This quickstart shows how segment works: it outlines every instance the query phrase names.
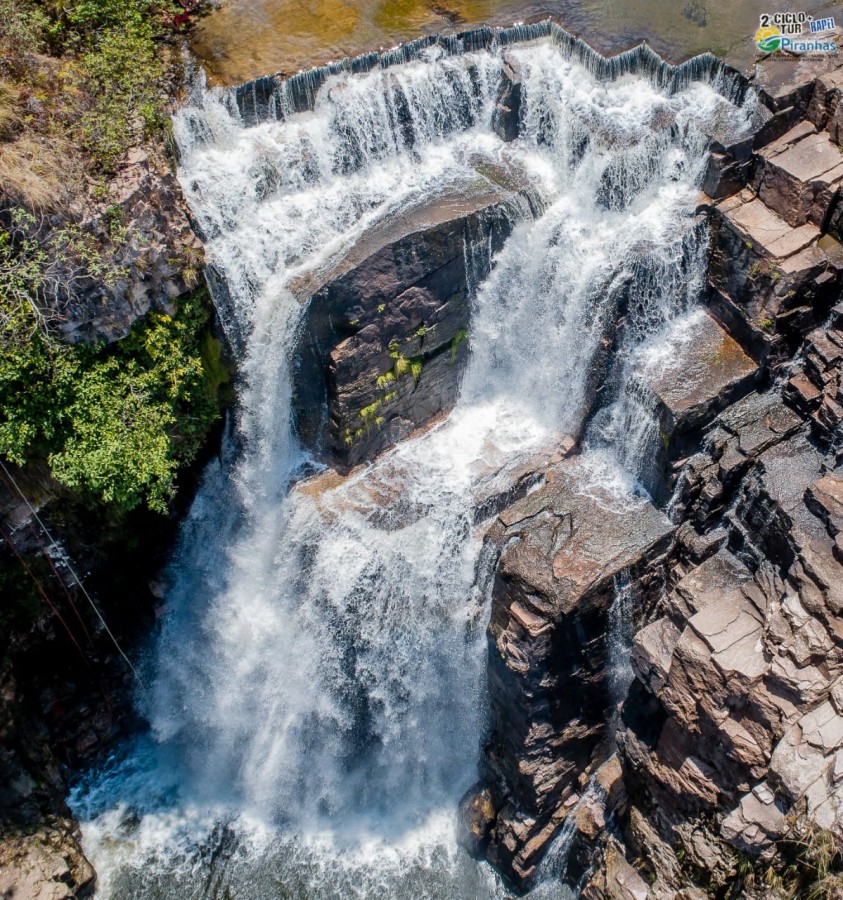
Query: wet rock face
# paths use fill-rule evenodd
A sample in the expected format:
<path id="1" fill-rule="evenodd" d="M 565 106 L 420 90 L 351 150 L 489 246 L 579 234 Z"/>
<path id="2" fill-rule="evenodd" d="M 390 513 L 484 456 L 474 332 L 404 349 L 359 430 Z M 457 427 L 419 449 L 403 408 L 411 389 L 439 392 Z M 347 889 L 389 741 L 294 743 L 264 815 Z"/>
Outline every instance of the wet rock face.
<path id="1" fill-rule="evenodd" d="M 652 451 L 655 458 L 644 476 L 645 485 L 656 500 L 667 500 L 666 490 L 672 486 L 668 466 L 693 448 L 700 432 L 714 417 L 718 411 L 750 391 L 758 375 L 758 367 L 734 339 L 729 336 L 711 316 L 702 313 L 692 318 L 669 360 L 649 367 L 645 366 L 633 375 L 640 389 L 650 396 L 647 406 L 653 409 L 659 437 Z"/>
<path id="2" fill-rule="evenodd" d="M 609 611 L 616 597 L 618 577 L 635 578 L 640 586 L 639 606 L 645 609 L 660 577 L 660 563 L 670 543 L 672 528 L 663 515 L 647 503 L 608 514 L 600 503 L 577 493 L 573 460 L 550 467 L 545 485 L 500 514 L 488 538 L 500 548 L 489 630 L 489 680 L 494 729 L 486 760 L 487 786 L 498 807 L 493 823 L 485 825 L 486 856 L 514 882 L 529 881 L 548 843 L 576 803 L 586 771 L 606 732 L 606 710 L 611 704 L 611 678 L 607 667 Z"/>
<path id="3" fill-rule="evenodd" d="M 505 54 L 501 75 L 501 83 L 492 120 L 492 127 L 495 132 L 503 141 L 508 142 L 515 140 L 518 136 L 519 132 L 522 102 L 522 75 L 519 63 L 510 54 Z"/>
<path id="4" fill-rule="evenodd" d="M 451 409 L 456 398 L 470 334 L 470 288 L 488 273 L 491 252 L 499 250 L 511 229 L 518 191 L 480 178 L 453 195 L 436 199 L 374 228 L 343 260 L 299 286 L 303 298 L 313 290 L 297 356 L 294 380 L 298 427 L 305 443 L 325 454 L 331 462 L 347 468 L 369 458 Z"/>

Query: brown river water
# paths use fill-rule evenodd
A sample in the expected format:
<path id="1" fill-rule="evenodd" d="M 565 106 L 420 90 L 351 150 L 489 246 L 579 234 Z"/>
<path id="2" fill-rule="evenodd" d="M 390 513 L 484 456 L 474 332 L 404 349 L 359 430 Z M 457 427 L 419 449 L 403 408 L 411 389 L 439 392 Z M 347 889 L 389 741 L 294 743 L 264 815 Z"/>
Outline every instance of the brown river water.
<path id="1" fill-rule="evenodd" d="M 384 49 L 425 34 L 454 32 L 476 25 L 510 25 L 514 22 L 530 22 L 552 16 L 565 28 L 604 53 L 617 53 L 645 39 L 666 58 L 675 63 L 709 49 L 743 70 L 751 66 L 757 52 L 752 39 L 761 13 L 791 12 L 824 13 L 843 18 L 843 9 L 833 0 L 667 0 L 481 0 L 267 0 L 220 0 L 221 5 L 200 18 L 195 25 L 191 46 L 204 62 L 212 83 L 235 84 L 269 73 L 293 74 L 299 70 L 366 51 Z"/>

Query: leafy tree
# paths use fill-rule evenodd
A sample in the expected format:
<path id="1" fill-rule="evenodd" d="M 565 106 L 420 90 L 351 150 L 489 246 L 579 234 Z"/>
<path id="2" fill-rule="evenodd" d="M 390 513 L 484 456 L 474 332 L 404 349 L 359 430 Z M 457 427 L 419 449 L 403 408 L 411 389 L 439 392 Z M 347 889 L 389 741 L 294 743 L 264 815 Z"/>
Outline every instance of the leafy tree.
<path id="1" fill-rule="evenodd" d="M 46 459 L 56 480 L 92 502 L 103 502 L 125 512 L 144 502 L 155 511 L 166 512 L 179 467 L 192 460 L 218 411 L 217 390 L 226 376 L 220 373 L 219 347 L 208 331 L 207 297 L 202 289 L 182 299 L 177 316 L 153 312 L 124 339 L 111 346 L 70 346 L 54 338 L 52 328 L 57 293 L 70 290 L 77 273 L 102 265 L 83 236 L 74 230 L 53 232 L 50 241 L 42 244 L 25 229 L 35 219 L 16 210 L 13 228 L 0 234 L 0 454 L 20 465 L 33 458 Z"/>

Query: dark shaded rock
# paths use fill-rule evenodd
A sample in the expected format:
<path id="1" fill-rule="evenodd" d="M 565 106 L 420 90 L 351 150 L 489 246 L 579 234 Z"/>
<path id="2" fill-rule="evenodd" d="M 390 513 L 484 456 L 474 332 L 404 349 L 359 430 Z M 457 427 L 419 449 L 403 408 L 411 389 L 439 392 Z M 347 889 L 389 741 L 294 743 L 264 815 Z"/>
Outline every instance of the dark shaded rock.
<path id="1" fill-rule="evenodd" d="M 522 75 L 520 65 L 516 59 L 509 54 L 504 54 L 501 75 L 501 81 L 492 118 L 492 130 L 505 142 L 511 142 L 519 136 L 522 102 Z"/>
<path id="2" fill-rule="evenodd" d="M 777 140 L 790 130 L 802 120 L 804 113 L 803 109 L 797 106 L 791 106 L 774 113 L 758 128 L 753 137 L 753 150 L 758 151 Z"/>
<path id="3" fill-rule="evenodd" d="M 491 788 L 480 784 L 471 788 L 460 802 L 458 811 L 459 825 L 459 843 L 474 857 L 481 857 L 485 852 L 493 825 L 499 808 Z"/>
<path id="4" fill-rule="evenodd" d="M 453 187 L 455 191 L 409 210 L 372 228 L 343 259 L 323 271 L 314 272 L 293 287 L 303 298 L 312 297 L 300 339 L 294 377 L 295 400 L 299 430 L 305 443 L 345 468 L 369 458 L 451 408 L 456 397 L 467 348 L 470 315 L 468 285 L 484 278 L 491 263 L 490 254 L 499 249 L 527 201 L 512 185 L 513 177 L 487 166 L 473 183 Z"/>
<path id="5" fill-rule="evenodd" d="M 724 134 L 712 136 L 712 140 L 707 167 L 702 189 L 708 196 L 716 200 L 720 200 L 730 196 L 743 189 L 754 173 L 755 161 L 753 154 L 753 137 L 740 136 L 736 137 Z"/>
<path id="6" fill-rule="evenodd" d="M 832 124 L 835 120 L 838 109 L 843 85 L 843 75 L 840 70 L 834 70 L 821 75 L 816 79 L 812 96 L 807 111 L 807 116 L 818 130 L 828 128 L 832 140 L 839 143 L 838 135 L 832 132 Z"/>
<path id="7" fill-rule="evenodd" d="M 79 227 L 83 232 L 94 236 L 103 248 L 104 259 L 120 276 L 107 283 L 101 279 L 83 278 L 62 312 L 61 333 L 70 343 L 103 341 L 111 342 L 126 336 L 133 324 L 152 310 L 174 313 L 176 299 L 199 284 L 204 263 L 204 250 L 195 233 L 185 199 L 175 176 L 161 156 L 137 148 L 130 151 L 120 170 L 108 182 L 107 209 L 86 210 Z M 116 224 L 122 236 L 114 237 Z"/>
<path id="8" fill-rule="evenodd" d="M 729 154 L 712 150 L 709 155 L 707 167 L 702 186 L 702 190 L 710 197 L 715 200 L 719 200 L 729 197 L 743 189 L 751 178 L 754 168 L 754 160 L 738 162 Z"/>

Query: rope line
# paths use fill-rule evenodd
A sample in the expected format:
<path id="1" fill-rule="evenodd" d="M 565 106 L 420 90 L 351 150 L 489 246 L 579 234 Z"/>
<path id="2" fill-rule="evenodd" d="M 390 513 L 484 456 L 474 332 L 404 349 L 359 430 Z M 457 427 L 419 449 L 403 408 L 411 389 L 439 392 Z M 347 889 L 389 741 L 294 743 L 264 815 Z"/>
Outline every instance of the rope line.
<path id="1" fill-rule="evenodd" d="M 76 637 L 32 570 L 16 547 L 12 539 L 0 530 L 0 537 L 9 547 L 27 574 L 35 585 L 42 599 L 61 624 L 70 639 L 77 649 L 85 665 L 90 668 L 90 663 Z"/>
<path id="2" fill-rule="evenodd" d="M 77 585 L 87 600 L 115 647 L 126 663 L 134 676 L 141 686 L 145 688 L 143 680 L 113 634 L 101 613 L 66 556 L 62 559 Z M 2 459 L 0 459 L 0 467 L 23 500 L 35 520 L 41 528 L 52 546 L 59 547 L 57 543 L 36 511 L 9 471 Z"/>

